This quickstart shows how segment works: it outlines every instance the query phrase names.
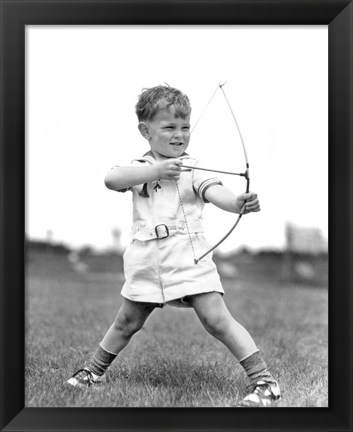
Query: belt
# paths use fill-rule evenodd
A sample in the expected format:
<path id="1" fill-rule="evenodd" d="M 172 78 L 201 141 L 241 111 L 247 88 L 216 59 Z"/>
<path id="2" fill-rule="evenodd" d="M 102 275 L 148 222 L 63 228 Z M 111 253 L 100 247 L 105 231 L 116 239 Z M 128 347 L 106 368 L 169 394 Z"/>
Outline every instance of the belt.
<path id="1" fill-rule="evenodd" d="M 147 225 L 139 226 L 134 226 L 132 230 L 132 238 L 142 241 L 146 241 L 156 239 L 161 239 L 178 234 L 199 233 L 204 231 L 201 221 L 188 221 L 187 226 L 185 222 L 178 223 L 177 225 L 158 224 L 155 226 L 145 226 Z"/>

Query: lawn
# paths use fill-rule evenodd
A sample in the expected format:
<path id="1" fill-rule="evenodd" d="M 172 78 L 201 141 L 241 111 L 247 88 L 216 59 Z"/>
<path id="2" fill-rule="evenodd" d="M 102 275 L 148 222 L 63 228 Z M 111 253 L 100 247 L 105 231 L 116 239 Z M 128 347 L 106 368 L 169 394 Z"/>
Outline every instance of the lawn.
<path id="1" fill-rule="evenodd" d="M 66 259 L 47 256 L 37 256 L 28 260 L 26 279 L 26 388 L 25 399 L 27 407 L 233 407 L 244 393 L 247 383 L 243 370 L 224 346 L 204 331 L 193 310 L 168 307 L 154 311 L 141 331 L 133 337 L 129 345 L 117 358 L 108 372 L 108 384 L 97 389 L 81 390 L 67 385 L 66 381 L 75 370 L 85 365 L 114 318 L 121 302 L 120 290 L 123 280 L 122 274 L 108 270 L 79 272 L 73 270 Z M 328 407 L 328 287 L 314 285 L 285 283 L 255 272 L 247 278 L 240 272 L 238 276 L 224 281 L 226 303 L 235 318 L 247 328 L 261 349 L 272 373 L 279 380 L 283 394 L 279 407 Z"/>

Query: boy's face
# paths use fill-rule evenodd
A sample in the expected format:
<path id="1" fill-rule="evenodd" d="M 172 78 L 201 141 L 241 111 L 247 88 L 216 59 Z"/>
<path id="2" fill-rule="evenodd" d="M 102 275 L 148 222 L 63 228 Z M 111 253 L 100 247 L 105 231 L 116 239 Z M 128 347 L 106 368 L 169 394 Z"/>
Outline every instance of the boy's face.
<path id="1" fill-rule="evenodd" d="M 183 154 L 189 145 L 190 135 L 190 114 L 184 118 L 178 117 L 175 116 L 175 108 L 171 106 L 167 108 L 160 110 L 151 121 L 146 122 L 145 124 L 147 128 L 146 134 L 143 134 L 150 144 L 152 152 L 157 160 L 168 158 L 176 158 Z"/>

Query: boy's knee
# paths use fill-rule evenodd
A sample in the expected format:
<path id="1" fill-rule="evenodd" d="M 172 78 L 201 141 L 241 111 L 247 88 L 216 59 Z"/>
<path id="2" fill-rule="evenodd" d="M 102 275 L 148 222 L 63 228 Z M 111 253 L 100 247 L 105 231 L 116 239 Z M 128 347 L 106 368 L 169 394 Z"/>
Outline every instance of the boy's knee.
<path id="1" fill-rule="evenodd" d="M 139 330 L 140 330 L 143 325 L 143 322 L 135 317 L 124 314 L 125 315 L 118 316 L 114 322 L 114 326 L 115 330 L 122 334 L 125 337 L 130 337 L 134 334 Z"/>
<path id="2" fill-rule="evenodd" d="M 208 316 L 203 319 L 202 322 L 206 330 L 212 335 L 217 338 L 221 338 L 226 334 L 228 326 L 227 320 L 223 317 L 215 316 Z"/>

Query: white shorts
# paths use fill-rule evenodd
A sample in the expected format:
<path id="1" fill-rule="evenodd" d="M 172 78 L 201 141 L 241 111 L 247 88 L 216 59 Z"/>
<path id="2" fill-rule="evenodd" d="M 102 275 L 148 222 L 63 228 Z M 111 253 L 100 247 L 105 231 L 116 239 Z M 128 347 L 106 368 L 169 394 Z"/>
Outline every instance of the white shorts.
<path id="1" fill-rule="evenodd" d="M 213 262 L 211 253 L 196 264 L 194 262 L 194 257 L 189 236 L 185 234 L 178 234 L 162 239 L 155 239 L 148 241 L 141 241 L 134 239 L 127 248 L 124 254 L 124 268 L 126 281 L 121 292 L 122 296 L 132 301 L 176 305 L 186 307 L 190 306 L 184 297 L 214 291 L 224 293 L 215 263 Z M 192 233 L 191 237 L 194 250 L 197 258 L 210 248 L 202 233 Z"/>

